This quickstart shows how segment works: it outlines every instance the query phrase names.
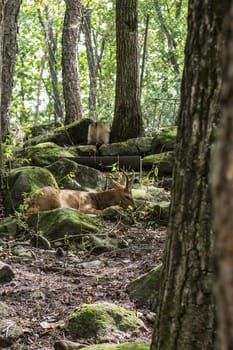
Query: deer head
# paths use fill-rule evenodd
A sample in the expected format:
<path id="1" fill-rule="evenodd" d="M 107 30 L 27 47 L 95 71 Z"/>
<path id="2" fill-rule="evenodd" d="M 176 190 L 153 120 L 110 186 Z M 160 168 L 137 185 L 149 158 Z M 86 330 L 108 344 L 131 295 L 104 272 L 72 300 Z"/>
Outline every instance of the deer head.
<path id="1" fill-rule="evenodd" d="M 120 183 L 118 183 L 112 179 L 110 177 L 110 183 L 112 187 L 116 192 L 116 198 L 118 198 L 118 203 L 115 204 L 117 204 L 123 208 L 126 209 L 129 207 L 131 207 L 135 208 L 135 205 L 132 193 L 132 186 L 134 175 L 130 178 L 123 170 L 122 173 L 122 178 Z"/>

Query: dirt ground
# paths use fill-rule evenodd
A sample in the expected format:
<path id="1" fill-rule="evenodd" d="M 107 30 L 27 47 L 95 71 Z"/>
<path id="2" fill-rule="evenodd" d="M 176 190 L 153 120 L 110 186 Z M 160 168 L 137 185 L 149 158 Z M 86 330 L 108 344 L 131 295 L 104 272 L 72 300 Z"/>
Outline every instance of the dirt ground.
<path id="1" fill-rule="evenodd" d="M 136 277 L 147 272 L 161 261 L 166 229 L 162 227 L 150 227 L 141 222 L 133 225 L 125 225 L 120 222 L 108 223 L 103 222 L 101 229 L 101 234 L 116 238 L 118 242 L 118 248 L 108 251 L 94 251 L 78 250 L 71 244 L 66 248 L 64 257 L 56 257 L 56 251 L 57 247 L 53 246 L 50 250 L 43 250 L 27 246 L 33 254 L 33 258 L 24 258 L 13 255 L 12 250 L 15 244 L 15 240 L 2 240 L 2 249 L 0 249 L 0 260 L 10 264 L 15 273 L 15 278 L 10 282 L 0 286 L 0 300 L 14 309 L 13 319 L 24 328 L 25 332 L 24 338 L 17 340 L 9 349 L 25 350 L 54 349 L 54 342 L 61 339 L 65 339 L 79 342 L 83 344 L 90 344 L 88 339 L 72 339 L 64 330 L 65 319 L 82 303 L 107 302 L 115 303 L 130 310 L 135 310 L 140 318 L 145 322 L 148 330 L 142 334 L 137 340 L 150 341 L 153 324 L 146 319 L 150 311 L 146 309 L 136 309 L 134 303 L 130 301 L 126 289 L 127 284 Z M 16 238 L 17 242 L 25 242 L 28 237 L 24 234 Z M 112 339 L 110 334 L 108 342 L 120 341 L 118 339 Z M 121 339 L 120 342 L 134 340 L 134 337 L 129 339 Z"/>

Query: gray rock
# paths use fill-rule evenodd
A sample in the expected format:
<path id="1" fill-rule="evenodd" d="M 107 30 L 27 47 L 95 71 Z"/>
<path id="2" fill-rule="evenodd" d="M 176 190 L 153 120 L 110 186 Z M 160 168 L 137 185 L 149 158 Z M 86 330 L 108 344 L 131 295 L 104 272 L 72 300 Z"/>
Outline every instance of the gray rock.
<path id="1" fill-rule="evenodd" d="M 0 261 L 0 283 L 4 283 L 9 282 L 13 279 L 15 274 L 14 273 L 12 269 L 9 265 L 4 263 Z"/>

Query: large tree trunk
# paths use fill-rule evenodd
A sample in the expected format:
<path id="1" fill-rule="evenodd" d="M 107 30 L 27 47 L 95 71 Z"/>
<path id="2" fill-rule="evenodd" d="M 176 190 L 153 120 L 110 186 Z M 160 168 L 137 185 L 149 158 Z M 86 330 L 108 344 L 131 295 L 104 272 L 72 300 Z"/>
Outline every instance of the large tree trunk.
<path id="1" fill-rule="evenodd" d="M 63 90 L 65 105 L 65 110 L 66 114 L 65 119 L 65 124 L 70 124 L 76 120 L 81 119 L 83 115 L 83 111 L 80 92 L 80 82 L 77 59 L 77 41 L 80 23 L 81 9 L 81 0 L 66 0 L 66 9 L 63 29 L 62 42 L 62 61 L 63 83 Z"/>
<path id="2" fill-rule="evenodd" d="M 233 109 L 233 13 L 233 4 L 231 8 L 229 19 L 227 23 L 227 28 L 224 46 L 225 48 L 225 63 L 224 67 L 222 105 L 223 114 L 222 125 L 219 134 L 219 141 L 212 158 L 213 164 L 213 177 L 212 175 L 213 187 L 214 219 L 214 228 L 216 233 L 217 278 L 217 301 L 218 319 L 219 349 L 224 350 L 229 350 L 233 349 L 233 235 L 233 168 Z"/>
<path id="3" fill-rule="evenodd" d="M 112 142 L 123 141 L 135 137 L 144 136 L 140 99 L 139 76 L 138 51 L 138 37 L 137 6 L 137 0 L 116 0 L 116 30 L 117 52 L 117 67 L 116 82 L 115 109 L 111 137 Z"/>
<path id="4" fill-rule="evenodd" d="M 188 33 L 185 54 L 185 63 L 181 91 L 181 102 L 178 120 L 178 133 L 171 206 L 167 240 L 163 262 L 162 278 L 157 320 L 154 331 L 151 350 L 207 350 L 214 349 L 215 339 L 215 315 L 212 288 L 214 282 L 213 265 L 213 242 L 210 189 L 208 178 L 211 146 L 213 141 L 214 127 L 218 124 L 219 112 L 217 105 L 220 88 L 220 55 L 222 47 L 222 27 L 225 11 L 223 3 L 206 0 L 189 0 Z"/>
<path id="5" fill-rule="evenodd" d="M 1 102 L 2 100 L 1 109 L 1 131 L 3 139 L 6 137 L 8 130 L 9 126 L 10 114 L 10 108 L 12 92 L 14 71 L 15 63 L 16 59 L 17 45 L 16 39 L 17 33 L 17 20 L 20 7 L 22 0 L 9 0 L 5 2 L 4 11 L 3 41 L 3 49 L 1 81 Z"/>

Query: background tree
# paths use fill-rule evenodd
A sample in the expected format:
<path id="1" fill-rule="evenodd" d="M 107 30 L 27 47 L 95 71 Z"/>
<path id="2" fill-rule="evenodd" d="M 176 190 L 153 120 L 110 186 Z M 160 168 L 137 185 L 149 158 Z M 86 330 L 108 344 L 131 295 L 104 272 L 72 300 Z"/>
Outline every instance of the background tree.
<path id="1" fill-rule="evenodd" d="M 16 40 L 17 32 L 17 20 L 20 7 L 22 0 L 9 0 L 3 3 L 3 23 L 2 30 L 3 28 L 2 51 L 2 60 L 1 83 L 1 131 L 3 139 L 6 137 L 9 128 L 10 108 L 13 84 L 14 70 L 16 58 L 17 44 Z"/>
<path id="2" fill-rule="evenodd" d="M 105 42 L 106 40 L 104 35 L 100 41 L 99 39 L 99 35 L 93 31 L 93 27 L 91 23 L 91 18 L 92 10 L 84 7 L 83 8 L 82 14 L 83 12 L 82 28 L 84 35 L 87 55 L 87 59 L 89 70 L 89 96 L 88 101 L 89 113 L 91 118 L 96 118 L 96 108 L 97 86 L 97 82 L 98 72 L 100 69 L 101 62 L 103 55 L 105 47 Z"/>
<path id="3" fill-rule="evenodd" d="M 58 121 L 62 122 L 63 118 L 63 111 L 59 88 L 58 79 L 57 67 L 56 56 L 58 36 L 56 32 L 54 34 L 53 24 L 53 20 L 50 14 L 49 6 L 45 5 L 44 10 L 45 17 L 44 19 L 40 9 L 39 8 L 38 14 L 40 22 L 44 32 L 45 42 L 46 49 L 48 57 L 49 69 L 51 78 L 54 106 L 54 118 L 56 122 Z"/>
<path id="4" fill-rule="evenodd" d="M 80 82 L 78 66 L 77 59 L 77 42 L 80 24 L 80 20 L 82 8 L 81 1 L 79 0 L 66 0 L 66 7 L 63 30 L 62 41 L 62 64 L 63 86 L 63 90 L 65 105 L 65 124 L 69 124 L 78 119 L 81 119 L 83 115 L 83 110 L 80 92 Z"/>
<path id="5" fill-rule="evenodd" d="M 116 79 L 115 102 L 115 108 L 111 134 L 111 139 L 113 142 L 126 140 L 130 138 L 142 136 L 144 134 L 140 99 L 139 76 L 138 43 L 138 32 L 137 9 L 137 0 L 116 0 L 116 45 L 117 64 Z"/>
<path id="6" fill-rule="evenodd" d="M 223 116 L 220 130 L 218 133 L 218 143 L 215 152 L 213 152 L 212 162 L 213 166 L 212 173 L 214 213 L 214 229 L 216 233 L 217 280 L 217 297 L 219 348 L 221 350 L 229 350 L 233 348 L 233 239 L 232 235 L 233 229 L 233 221 L 232 217 L 233 207 L 233 174 L 232 170 L 233 148 L 233 51 L 233 5 L 231 4 L 226 29 L 226 35 L 224 38 L 224 54 L 225 58 L 224 67 L 223 84 L 221 100 L 222 114 Z"/>
<path id="7" fill-rule="evenodd" d="M 181 91 L 181 102 L 178 120 L 178 128 L 177 145 L 168 234 L 163 262 L 162 278 L 157 318 L 151 348 L 153 350 L 178 350 L 213 349 L 215 342 L 215 317 L 212 288 L 214 283 L 213 262 L 213 248 L 212 217 L 209 180 L 210 152 L 213 140 L 214 126 L 218 124 L 219 112 L 217 105 L 220 87 L 220 68 L 222 44 L 223 40 L 222 31 L 225 10 L 225 4 L 211 1 L 189 0 L 188 33 L 185 52 L 185 63 Z"/>

